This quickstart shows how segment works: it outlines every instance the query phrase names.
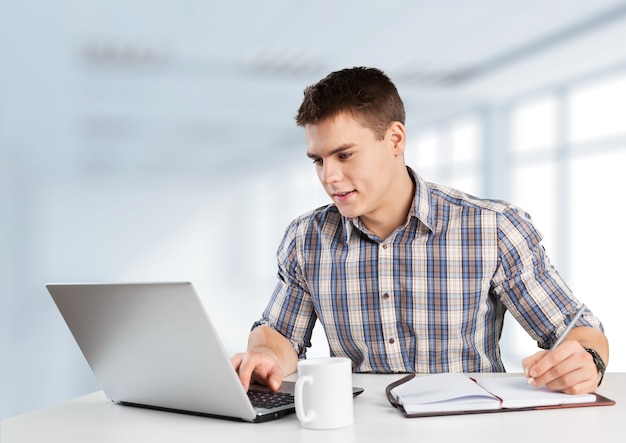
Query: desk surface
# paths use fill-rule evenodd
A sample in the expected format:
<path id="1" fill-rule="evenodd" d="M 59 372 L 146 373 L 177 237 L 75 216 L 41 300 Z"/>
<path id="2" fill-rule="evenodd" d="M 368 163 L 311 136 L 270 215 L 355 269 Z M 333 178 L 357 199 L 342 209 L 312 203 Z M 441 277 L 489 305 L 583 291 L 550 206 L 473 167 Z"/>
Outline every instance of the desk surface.
<path id="1" fill-rule="evenodd" d="M 322 437 L 325 443 L 338 442 L 388 441 L 413 437 L 425 441 L 458 441 L 487 443 L 493 441 L 510 443 L 536 441 L 582 441 L 623 442 L 623 421 L 626 416 L 626 373 L 607 373 L 599 392 L 617 402 L 615 406 L 438 417 L 406 419 L 387 402 L 384 392 L 386 385 L 401 377 L 396 375 L 353 374 L 354 384 L 365 388 L 365 392 L 354 401 L 355 424 L 341 429 L 320 431 L 303 429 L 294 415 L 270 422 L 260 424 L 237 422 L 116 405 L 107 400 L 102 391 L 74 399 L 56 406 L 29 413 L 2 421 L 2 442 L 7 443 L 30 442 L 134 442 L 139 441 L 162 442 L 182 441 L 189 442 L 225 441 L 318 442 Z"/>

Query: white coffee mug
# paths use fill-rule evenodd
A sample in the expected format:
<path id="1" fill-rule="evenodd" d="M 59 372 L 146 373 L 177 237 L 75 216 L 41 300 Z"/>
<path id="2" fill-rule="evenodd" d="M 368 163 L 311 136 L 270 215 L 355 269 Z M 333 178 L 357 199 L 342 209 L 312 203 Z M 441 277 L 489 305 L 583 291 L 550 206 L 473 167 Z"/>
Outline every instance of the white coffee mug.
<path id="1" fill-rule="evenodd" d="M 352 369 L 351 360 L 340 357 L 331 357 L 327 358 L 315 358 L 298 361 L 298 376 L 295 386 L 295 402 L 296 414 L 303 427 L 310 429 L 330 429 L 343 427 L 351 425 L 354 420 L 353 412 Z"/>

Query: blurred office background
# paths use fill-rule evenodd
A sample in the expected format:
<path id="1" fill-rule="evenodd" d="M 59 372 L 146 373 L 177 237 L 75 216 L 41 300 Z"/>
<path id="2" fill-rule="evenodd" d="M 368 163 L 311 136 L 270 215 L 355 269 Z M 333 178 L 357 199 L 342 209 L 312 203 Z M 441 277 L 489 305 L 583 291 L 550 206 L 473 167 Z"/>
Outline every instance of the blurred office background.
<path id="1" fill-rule="evenodd" d="M 264 306 L 275 284 L 275 250 L 288 222 L 297 214 L 328 202 L 305 154 L 303 131 L 292 122 L 304 88 L 336 69 L 359 65 L 381 67 L 395 81 L 406 103 L 409 144 L 406 161 L 426 178 L 481 196 L 510 200 L 529 211 L 545 238 L 547 253 L 576 293 L 603 321 L 613 346 L 609 371 L 626 371 L 626 353 L 619 340 L 624 336 L 624 194 L 626 175 L 626 2 L 611 0 L 451 0 L 331 1 L 85 0 L 0 0 L 0 418 L 6 418 L 100 389 L 43 285 L 47 282 L 193 280 L 230 353 L 244 349 L 249 328 Z M 519 372 L 521 357 L 535 351 L 535 343 L 509 320 L 501 343 L 507 369 Z M 322 331 L 317 330 L 312 355 L 327 353 Z"/>

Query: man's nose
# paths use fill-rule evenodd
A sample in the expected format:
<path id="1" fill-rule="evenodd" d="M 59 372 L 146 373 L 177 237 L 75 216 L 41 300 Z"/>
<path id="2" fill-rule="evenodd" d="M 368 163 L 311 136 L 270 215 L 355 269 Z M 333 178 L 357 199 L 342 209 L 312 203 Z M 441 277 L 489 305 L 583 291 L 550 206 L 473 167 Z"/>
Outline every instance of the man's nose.
<path id="1" fill-rule="evenodd" d="M 322 182 L 327 184 L 332 183 L 338 181 L 341 176 L 341 169 L 339 165 L 335 162 L 331 160 L 328 160 L 324 162 L 320 176 Z"/>

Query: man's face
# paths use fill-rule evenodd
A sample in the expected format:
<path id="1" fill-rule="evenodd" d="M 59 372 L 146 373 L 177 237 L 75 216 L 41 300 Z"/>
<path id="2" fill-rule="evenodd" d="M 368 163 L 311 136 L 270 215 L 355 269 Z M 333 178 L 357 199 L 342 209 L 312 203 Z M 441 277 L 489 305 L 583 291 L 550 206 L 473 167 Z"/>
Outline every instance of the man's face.
<path id="1" fill-rule="evenodd" d="M 402 129 L 401 143 L 404 141 L 403 127 L 392 123 L 382 140 L 378 139 L 372 130 L 363 126 L 350 114 L 342 113 L 338 117 L 325 120 L 317 124 L 304 126 L 307 145 L 307 154 L 314 162 L 319 179 L 325 190 L 342 214 L 348 218 L 361 217 L 366 224 L 368 219 L 376 220 L 389 205 L 393 206 L 394 185 L 398 171 L 398 162 L 403 152 L 403 142 L 398 149 L 397 125 Z"/>

